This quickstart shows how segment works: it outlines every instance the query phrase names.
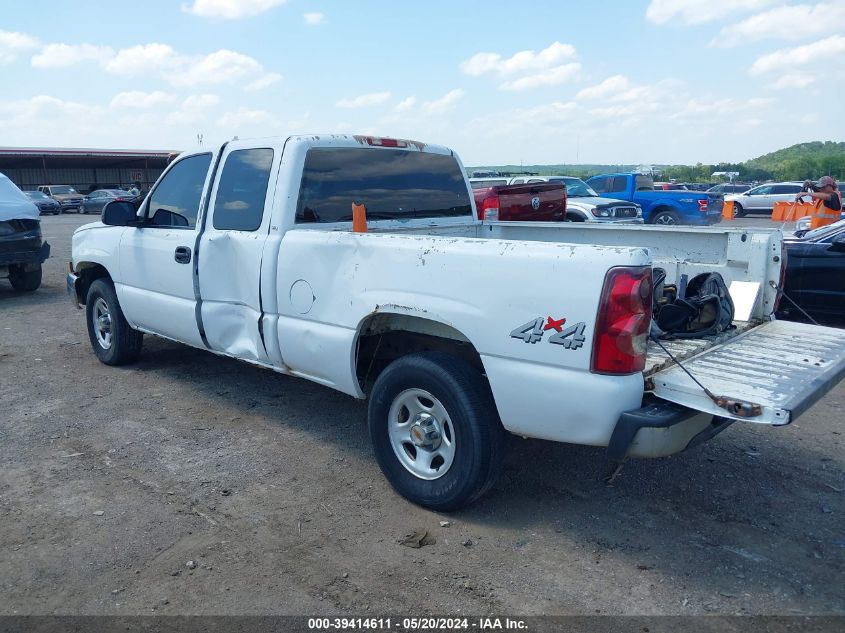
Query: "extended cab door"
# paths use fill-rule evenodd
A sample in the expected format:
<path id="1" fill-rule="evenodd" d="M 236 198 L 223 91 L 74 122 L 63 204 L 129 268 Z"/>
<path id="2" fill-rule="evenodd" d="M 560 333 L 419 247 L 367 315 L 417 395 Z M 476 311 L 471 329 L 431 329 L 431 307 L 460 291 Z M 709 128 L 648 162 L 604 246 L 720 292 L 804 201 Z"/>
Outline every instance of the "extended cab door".
<path id="1" fill-rule="evenodd" d="M 210 151 L 183 157 L 171 164 L 147 197 L 139 212 L 144 219 L 140 226 L 128 227 L 123 234 L 119 248 L 120 280 L 115 285 L 120 304 L 128 321 L 136 327 L 199 347 L 204 347 L 195 312 L 197 303 L 194 284 L 194 253 L 198 231 L 198 219 L 208 184 L 213 155 Z"/>
<path id="2" fill-rule="evenodd" d="M 198 266 L 201 323 L 209 348 L 244 359 L 265 363 L 271 362 L 265 346 L 263 317 L 265 309 L 261 288 L 262 281 L 272 281 L 276 262 L 265 262 L 263 256 L 270 228 L 274 188 L 284 142 L 270 142 L 265 146 L 257 147 L 236 141 L 228 144 L 223 153 L 211 193 L 209 210 L 200 239 Z M 270 272 L 261 272 L 264 264 Z"/>

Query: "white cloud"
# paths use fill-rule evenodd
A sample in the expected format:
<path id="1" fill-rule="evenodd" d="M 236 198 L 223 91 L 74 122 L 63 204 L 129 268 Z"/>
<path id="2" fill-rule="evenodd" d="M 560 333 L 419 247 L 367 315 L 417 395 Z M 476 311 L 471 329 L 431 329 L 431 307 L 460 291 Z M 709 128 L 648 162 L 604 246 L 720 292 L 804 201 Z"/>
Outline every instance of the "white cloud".
<path id="1" fill-rule="evenodd" d="M 422 104 L 422 109 L 428 113 L 442 113 L 452 108 L 459 100 L 463 98 L 464 94 L 463 90 L 459 89 L 454 89 L 439 98 Z"/>
<path id="2" fill-rule="evenodd" d="M 228 49 L 221 49 L 206 55 L 188 56 L 179 54 L 168 44 L 152 43 L 123 49 L 102 65 L 108 73 L 130 76 L 145 75 L 143 76 L 157 75 L 172 85 L 190 87 L 205 84 L 216 84 L 231 83 L 259 75 L 263 70 L 261 64 L 251 57 Z M 264 87 L 276 81 L 274 72 L 255 81 Z"/>
<path id="3" fill-rule="evenodd" d="M 614 75 L 604 80 L 597 85 L 588 87 L 583 89 L 576 94 L 576 99 L 581 100 L 604 99 L 611 98 L 623 91 L 628 90 L 631 85 L 629 80 L 625 76 L 619 75 Z"/>
<path id="4" fill-rule="evenodd" d="M 727 116 L 748 113 L 758 114 L 772 104 L 772 99 L 754 98 L 743 100 L 728 97 L 719 99 L 689 99 L 680 110 L 674 113 L 671 118 L 686 118 L 690 117 L 700 120 L 704 117 L 714 116 L 723 118 Z"/>
<path id="5" fill-rule="evenodd" d="M 109 105 L 113 108 L 130 108 L 145 109 L 154 107 L 161 104 L 170 103 L 176 99 L 173 95 L 160 91 L 149 92 L 135 91 L 127 91 L 116 94 L 112 99 Z"/>
<path id="6" fill-rule="evenodd" d="M 38 68 L 62 68 L 71 66 L 84 61 L 94 61 L 103 62 L 111 58 L 114 53 L 113 49 L 107 46 L 98 46 L 87 44 L 70 45 L 61 43 L 53 43 L 45 46 L 40 53 L 32 57 L 31 66 Z"/>
<path id="7" fill-rule="evenodd" d="M 699 24 L 724 19 L 736 13 L 755 11 L 774 4 L 777 0 L 651 0 L 646 12 L 646 17 L 650 22 L 661 25 L 676 21 L 686 24 Z"/>
<path id="8" fill-rule="evenodd" d="M 244 87 L 244 90 L 251 92 L 262 90 L 282 80 L 283 79 L 282 75 L 275 73 L 266 73 L 257 79 L 251 82 Z"/>
<path id="9" fill-rule="evenodd" d="M 136 45 L 119 51 L 115 56 L 104 63 L 104 69 L 110 73 L 129 76 L 134 75 L 155 73 L 159 70 L 173 68 L 178 62 L 178 56 L 170 45 L 155 43 L 142 45 Z"/>
<path id="10" fill-rule="evenodd" d="M 182 11 L 203 17 L 210 17 L 228 19 L 237 19 L 259 14 L 285 3 L 287 0 L 194 0 L 190 6 L 182 4 Z"/>
<path id="11" fill-rule="evenodd" d="M 8 64 L 16 60 L 19 53 L 35 48 L 39 45 L 38 39 L 23 33 L 0 30 L 0 65 Z"/>
<path id="12" fill-rule="evenodd" d="M 216 105 L 220 102 L 220 98 L 216 95 L 212 94 L 189 95 L 183 102 L 182 109 L 194 111 L 207 109 Z"/>
<path id="13" fill-rule="evenodd" d="M 805 88 L 814 83 L 817 78 L 813 75 L 806 73 L 790 73 L 779 76 L 772 86 L 774 89 L 798 89 Z"/>
<path id="14" fill-rule="evenodd" d="M 836 0 L 828 3 L 790 5 L 777 7 L 723 28 L 717 37 L 711 42 L 711 46 L 730 47 L 766 39 L 802 40 L 842 31 L 845 26 L 845 0 Z"/>
<path id="15" fill-rule="evenodd" d="M 396 105 L 395 110 L 399 112 L 407 111 L 413 108 L 416 103 L 416 97 L 410 96 L 403 100 L 398 104 Z"/>
<path id="16" fill-rule="evenodd" d="M 520 91 L 539 87 L 560 85 L 575 78 L 579 75 L 581 68 L 581 64 L 576 62 L 572 62 L 548 70 L 509 81 L 504 82 L 499 85 L 499 89 L 513 91 Z"/>
<path id="17" fill-rule="evenodd" d="M 784 73 L 826 60 L 831 59 L 831 63 L 841 62 L 845 53 L 845 36 L 835 35 L 825 39 L 794 48 L 781 49 L 758 58 L 751 67 L 750 72 L 753 76 L 774 72 Z"/>
<path id="18" fill-rule="evenodd" d="M 310 12 L 303 15 L 304 22 L 308 25 L 316 26 L 325 23 L 325 14 L 318 12 Z"/>
<path id="19" fill-rule="evenodd" d="M 193 86 L 201 84 L 212 84 L 231 83 L 239 79 L 260 73 L 263 67 L 254 59 L 246 55 L 226 49 L 222 49 L 202 57 L 189 59 L 183 67 L 170 74 L 168 79 L 173 85 L 186 86 Z"/>
<path id="20" fill-rule="evenodd" d="M 817 113 L 809 113 L 799 119 L 800 123 L 807 125 L 810 125 L 818 123 L 819 117 Z"/>
<path id="21" fill-rule="evenodd" d="M 216 105 L 220 102 L 220 98 L 216 95 L 212 94 L 189 95 L 182 103 L 179 110 L 169 113 L 164 121 L 171 125 L 181 125 L 192 124 L 204 119 L 208 110 Z"/>
<path id="22" fill-rule="evenodd" d="M 271 115 L 267 112 L 263 110 L 252 110 L 244 107 L 240 107 L 235 111 L 228 112 L 221 116 L 217 121 L 217 125 L 226 128 L 239 128 L 250 125 L 265 123 L 271 121 Z"/>
<path id="23" fill-rule="evenodd" d="M 521 51 L 516 53 L 509 58 L 505 59 L 498 53 L 479 53 L 461 63 L 460 68 L 466 74 L 473 76 L 478 76 L 489 73 L 494 73 L 504 76 L 548 69 L 574 57 L 576 52 L 572 45 L 555 42 L 538 53 L 532 50 Z"/>
<path id="24" fill-rule="evenodd" d="M 576 50 L 572 45 L 555 42 L 539 52 L 531 50 L 519 51 L 507 59 L 497 53 L 483 52 L 474 55 L 460 64 L 461 69 L 466 75 L 477 76 L 488 74 L 496 75 L 504 80 L 498 87 L 502 90 L 519 91 L 538 87 L 559 85 L 577 77 L 581 68 L 579 63 L 571 61 L 576 55 Z"/>
<path id="25" fill-rule="evenodd" d="M 351 98 L 344 98 L 337 101 L 335 105 L 339 108 L 356 108 L 372 106 L 382 104 L 391 98 L 391 92 L 378 92 L 376 93 L 370 93 Z"/>
<path id="26" fill-rule="evenodd" d="M 46 95 L 39 95 L 27 99 L 4 102 L 0 101 L 0 134 L 5 138 L 20 136 L 23 129 L 28 144 L 48 142 L 51 137 L 66 134 L 68 129 L 72 128 L 74 132 L 83 135 L 97 129 L 105 118 L 103 108 L 61 99 Z"/>

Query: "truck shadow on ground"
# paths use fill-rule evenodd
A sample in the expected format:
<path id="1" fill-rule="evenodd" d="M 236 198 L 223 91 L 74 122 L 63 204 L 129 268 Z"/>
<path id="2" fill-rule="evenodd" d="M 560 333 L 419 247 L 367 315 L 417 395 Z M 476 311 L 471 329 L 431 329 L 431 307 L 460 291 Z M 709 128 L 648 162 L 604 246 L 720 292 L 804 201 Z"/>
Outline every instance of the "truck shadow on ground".
<path id="1" fill-rule="evenodd" d="M 759 573 L 758 583 L 786 585 L 798 593 L 808 592 L 832 570 L 844 568 L 845 536 L 835 518 L 845 512 L 844 476 L 839 462 L 822 445 L 799 442 L 801 430 L 737 423 L 709 443 L 671 458 L 629 461 L 611 486 L 604 480 L 613 468 L 602 448 L 567 445 L 510 437 L 511 448 L 498 483 L 478 504 L 452 515 L 467 524 L 528 533 L 544 532 L 547 541 L 574 540 L 586 556 L 615 558 L 643 572 L 658 568 L 693 585 L 703 583 L 716 592 L 728 584 L 748 586 Z M 366 429 L 366 405 L 328 388 L 157 339 L 148 339 L 137 371 L 164 374 L 173 384 L 186 383 L 213 407 L 246 410 L 270 425 L 280 425 L 336 446 L 339 453 L 353 451 L 368 460 L 378 474 Z M 383 506 L 406 503 L 384 486 Z M 410 507 L 406 511 L 437 524 L 438 515 Z M 527 553 L 534 547 L 531 539 L 514 541 L 511 546 Z M 721 581 L 696 578 L 704 564 Z M 536 550 L 535 554 L 553 561 L 560 553 Z"/>

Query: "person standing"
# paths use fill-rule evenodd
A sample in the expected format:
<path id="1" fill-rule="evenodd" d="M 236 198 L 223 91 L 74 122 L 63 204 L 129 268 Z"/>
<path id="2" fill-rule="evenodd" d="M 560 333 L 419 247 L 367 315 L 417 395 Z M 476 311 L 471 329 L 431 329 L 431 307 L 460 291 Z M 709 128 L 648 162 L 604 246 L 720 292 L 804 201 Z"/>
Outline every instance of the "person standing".
<path id="1" fill-rule="evenodd" d="M 815 208 L 811 219 L 810 230 L 831 224 L 839 220 L 842 209 L 842 199 L 835 180 L 830 176 L 823 176 L 815 183 L 814 190 L 803 191 L 796 195 L 796 203 L 804 197 L 810 197 Z M 813 185 L 810 181 L 806 181 L 803 187 L 808 188 Z"/>

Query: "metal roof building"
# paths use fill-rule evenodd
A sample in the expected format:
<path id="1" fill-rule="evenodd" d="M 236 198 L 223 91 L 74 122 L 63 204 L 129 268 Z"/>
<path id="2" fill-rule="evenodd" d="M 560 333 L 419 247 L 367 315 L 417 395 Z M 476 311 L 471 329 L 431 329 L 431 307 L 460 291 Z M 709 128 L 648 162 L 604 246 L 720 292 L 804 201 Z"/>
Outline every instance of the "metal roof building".
<path id="1" fill-rule="evenodd" d="M 168 150 L 118 150 L 75 148 L 34 148 L 0 147 L 0 170 L 23 190 L 35 190 L 39 185 L 56 184 L 71 185 L 83 194 L 99 188 L 126 188 L 137 182 L 145 192 L 156 180 L 170 160 L 179 152 Z"/>

